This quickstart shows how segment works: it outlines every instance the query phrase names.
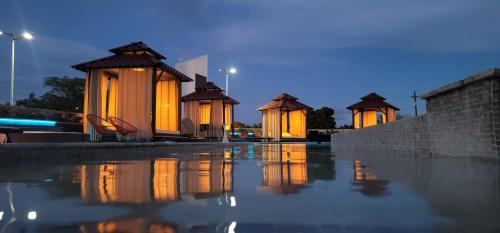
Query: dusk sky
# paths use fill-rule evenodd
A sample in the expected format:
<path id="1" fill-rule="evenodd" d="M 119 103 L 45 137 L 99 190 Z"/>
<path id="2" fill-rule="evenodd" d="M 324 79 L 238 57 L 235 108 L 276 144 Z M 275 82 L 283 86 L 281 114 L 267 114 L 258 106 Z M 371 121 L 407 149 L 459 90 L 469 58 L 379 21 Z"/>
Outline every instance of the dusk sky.
<path id="1" fill-rule="evenodd" d="M 43 95 L 42 78 L 48 76 L 74 76 L 83 77 L 84 73 L 71 69 L 71 65 L 108 55 L 108 49 L 135 41 L 142 41 L 168 58 L 167 63 L 173 66 L 180 59 L 186 60 L 204 54 L 209 54 L 209 79 L 224 87 L 224 75 L 216 71 L 220 67 L 236 66 L 240 72 L 230 80 L 230 94 L 242 103 L 237 107 L 236 120 L 248 123 L 260 122 L 260 114 L 256 109 L 284 91 L 299 98 L 303 102 L 315 108 L 326 106 L 335 108 L 338 125 L 351 123 L 350 113 L 344 108 L 370 92 L 376 92 L 387 98 L 388 102 L 401 108 L 403 115 L 411 115 L 413 111 L 411 96 L 414 89 L 420 94 L 486 69 L 500 66 L 500 1 L 494 0 L 266 0 L 147 0 L 143 1 L 93 0 L 1 0 L 0 31 L 20 33 L 27 29 L 35 35 L 35 40 L 18 42 L 16 56 L 16 99 L 24 98 L 31 92 Z M 9 100 L 10 42 L 7 37 L 0 37 L 0 102 L 5 104 Z M 423 111 L 424 104 L 421 100 L 418 104 Z"/>

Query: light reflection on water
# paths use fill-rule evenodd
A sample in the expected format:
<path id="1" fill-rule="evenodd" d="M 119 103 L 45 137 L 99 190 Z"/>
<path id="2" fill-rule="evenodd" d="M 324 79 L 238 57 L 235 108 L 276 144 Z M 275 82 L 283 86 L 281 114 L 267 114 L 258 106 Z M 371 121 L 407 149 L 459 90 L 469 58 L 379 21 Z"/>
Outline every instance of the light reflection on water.
<path id="1" fill-rule="evenodd" d="M 499 183 L 499 169 L 497 164 L 458 160 L 434 160 L 380 153 L 354 151 L 330 152 L 330 147 L 301 144 L 256 144 L 227 147 L 222 150 L 197 150 L 193 153 L 164 158 L 129 161 L 105 161 L 59 166 L 4 167 L 0 169 L 0 232 L 80 232 L 84 233 L 139 232 L 359 232 L 442 232 L 469 229 L 492 231 L 500 228 L 495 224 L 491 215 L 500 216 Z M 470 177 L 460 179 L 460 172 Z M 487 216 L 466 218 L 474 214 Z M 33 211 L 36 219 L 28 219 L 29 212 L 33 218 Z M 466 189 L 470 185 L 474 190 Z M 479 182 L 471 184 L 474 179 Z"/>

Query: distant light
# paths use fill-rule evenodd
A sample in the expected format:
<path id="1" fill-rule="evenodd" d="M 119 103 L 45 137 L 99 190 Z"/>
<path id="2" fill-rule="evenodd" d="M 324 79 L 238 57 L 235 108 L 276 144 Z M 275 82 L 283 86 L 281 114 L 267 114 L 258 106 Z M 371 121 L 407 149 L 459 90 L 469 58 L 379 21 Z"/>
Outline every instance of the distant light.
<path id="1" fill-rule="evenodd" d="M 27 215 L 28 220 L 29 220 L 33 221 L 36 220 L 37 216 L 37 212 L 35 211 L 29 211 Z"/>
<path id="2" fill-rule="evenodd" d="M 0 35 L 3 35 L 3 33 L 0 29 Z"/>
<path id="3" fill-rule="evenodd" d="M 230 224 L 228 229 L 228 233 L 235 233 L 235 229 L 237 224 L 236 222 L 231 222 L 231 224 Z"/>
<path id="4" fill-rule="evenodd" d="M 4 212 L 2 211 L 0 211 L 0 222 L 3 218 Z M 1 31 L 0 30 L 0 32 L 1 32 Z"/>
<path id="5" fill-rule="evenodd" d="M 55 121 L 39 120 L 20 119 L 8 118 L 0 118 L 0 125 L 20 126 L 39 126 L 50 127 L 54 127 L 56 126 L 56 122 Z"/>
<path id="6" fill-rule="evenodd" d="M 145 69 L 143 68 L 134 68 L 131 70 L 141 72 L 145 71 Z"/>
<path id="7" fill-rule="evenodd" d="M 28 32 L 24 32 L 22 35 L 23 38 L 27 40 L 32 40 L 33 39 L 33 35 L 32 34 Z"/>
<path id="8" fill-rule="evenodd" d="M 230 68 L 229 71 L 230 74 L 236 74 L 237 72 L 236 68 Z"/>
<path id="9" fill-rule="evenodd" d="M 231 196 L 230 199 L 230 205 L 231 207 L 235 207 L 236 205 L 236 200 L 234 196 Z"/>

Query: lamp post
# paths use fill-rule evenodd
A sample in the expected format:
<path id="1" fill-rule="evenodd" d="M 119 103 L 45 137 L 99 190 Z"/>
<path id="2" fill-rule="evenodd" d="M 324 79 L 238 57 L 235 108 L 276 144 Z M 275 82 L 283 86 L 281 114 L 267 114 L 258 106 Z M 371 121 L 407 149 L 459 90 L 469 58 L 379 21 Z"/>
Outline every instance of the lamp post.
<path id="1" fill-rule="evenodd" d="M 229 83 L 229 76 L 231 75 L 235 75 L 237 72 L 236 68 L 232 67 L 228 69 L 223 70 L 225 69 L 219 69 L 219 72 L 224 72 L 225 74 L 226 84 L 225 82 L 226 89 L 225 87 L 226 92 L 226 96 L 229 96 L 229 86 L 228 81 Z"/>
<path id="2" fill-rule="evenodd" d="M 228 68 L 230 69 L 225 69 L 225 70 L 220 68 L 219 71 L 220 72 L 224 72 L 225 74 L 226 84 L 225 82 L 226 89 L 225 87 L 226 96 L 229 96 L 229 76 L 231 75 L 235 75 L 237 72 L 236 68 L 232 67 Z M 224 143 L 229 143 L 229 142 L 226 130 L 224 130 L 223 144 Z M 231 129 L 233 136 L 234 134 L 234 129 L 232 126 L 233 121 L 232 123 L 231 121 Z M 233 110 L 231 110 L 231 114 L 234 116 Z M 227 106 L 226 105 L 223 100 L 223 106 Z M 227 123 L 225 123 L 224 126 L 225 129 Z M 224 112 L 225 114 L 225 111 Z M 225 122 L 225 119 L 224 120 Z"/>
<path id="3" fill-rule="evenodd" d="M 11 75 L 10 96 L 10 105 L 14 105 L 14 77 L 15 57 L 15 42 L 18 40 L 30 40 L 34 39 L 32 34 L 28 32 L 24 32 L 20 35 L 17 35 L 13 33 L 8 33 L 0 31 L 0 36 L 1 36 L 5 35 L 10 37 L 12 42 L 11 41 L 12 45 L 11 70 Z"/>

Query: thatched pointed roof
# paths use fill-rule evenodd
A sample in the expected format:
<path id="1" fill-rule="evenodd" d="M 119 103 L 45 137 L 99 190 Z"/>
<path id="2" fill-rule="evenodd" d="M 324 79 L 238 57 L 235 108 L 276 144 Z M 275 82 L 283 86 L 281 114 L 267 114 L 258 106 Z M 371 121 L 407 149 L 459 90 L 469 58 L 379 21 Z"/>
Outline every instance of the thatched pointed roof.
<path id="1" fill-rule="evenodd" d="M 162 60 L 166 59 L 165 57 L 149 47 L 141 41 L 135 42 L 108 50 L 113 53 L 113 55 L 79 64 L 71 66 L 76 69 L 85 72 L 92 69 L 109 68 L 127 68 L 150 67 L 156 66 L 157 68 L 166 72 L 176 77 L 182 82 L 187 82 L 192 81 L 192 79 L 163 62 Z"/>
<path id="2" fill-rule="evenodd" d="M 212 82 L 205 82 L 205 83 L 195 89 L 195 92 L 189 94 L 182 97 L 181 99 L 183 102 L 188 101 L 212 100 L 225 100 L 231 104 L 238 104 L 240 103 L 236 100 L 230 97 L 223 94 L 223 89 L 222 89 Z"/>
<path id="3" fill-rule="evenodd" d="M 302 103 L 298 102 L 298 98 L 297 98 L 286 93 L 282 93 L 282 94 L 272 99 L 272 101 L 265 105 L 257 109 L 260 111 L 271 109 L 279 109 L 289 111 L 304 109 L 307 110 L 313 109 L 312 108 Z"/>
<path id="4" fill-rule="evenodd" d="M 396 110 L 400 109 L 396 107 L 386 102 L 385 103 L 385 98 L 381 96 L 376 93 L 371 93 L 361 98 L 361 101 L 357 103 L 347 107 L 348 110 L 359 109 L 383 109 L 387 107 L 392 108 Z"/>
<path id="5" fill-rule="evenodd" d="M 130 52 L 136 53 L 137 52 L 148 52 L 153 55 L 154 55 L 154 57 L 161 60 L 166 59 L 166 57 L 165 57 L 156 51 L 147 46 L 146 44 L 141 41 L 137 41 L 139 42 L 133 42 L 129 44 L 110 49 L 108 50 L 111 52 L 115 54 Z"/>

